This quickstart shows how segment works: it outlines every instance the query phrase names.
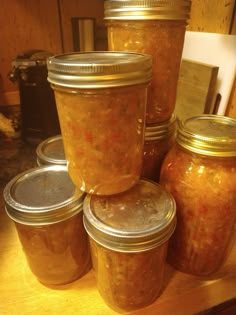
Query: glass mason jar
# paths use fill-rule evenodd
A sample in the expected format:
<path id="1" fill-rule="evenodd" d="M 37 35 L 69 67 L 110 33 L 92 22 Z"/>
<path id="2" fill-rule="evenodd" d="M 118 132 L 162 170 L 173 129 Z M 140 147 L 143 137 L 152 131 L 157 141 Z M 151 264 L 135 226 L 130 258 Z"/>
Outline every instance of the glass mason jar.
<path id="1" fill-rule="evenodd" d="M 61 135 L 57 135 L 46 139 L 40 143 L 39 144 L 36 149 L 37 160 L 37 164 L 38 166 L 49 165 L 66 165 L 67 163 L 66 159 L 65 158 L 64 147 L 62 137 Z"/>
<path id="2" fill-rule="evenodd" d="M 165 158 L 161 170 L 160 183 L 174 196 L 176 203 L 178 224 L 170 243 L 168 258 L 170 263 L 179 270 L 195 275 L 209 275 L 218 270 L 226 258 L 229 251 L 236 219 L 236 120 L 222 116 L 212 115 L 203 115 L 187 119 L 179 128 L 176 139 L 176 144 L 169 152 Z"/>
<path id="3" fill-rule="evenodd" d="M 108 35 L 108 50 L 134 51 L 152 55 L 153 59 L 153 73 L 151 85 L 148 91 L 148 96 L 146 118 L 147 123 L 154 123 L 170 119 L 175 107 L 179 71 L 187 22 L 189 15 L 191 4 L 191 0 L 180 0 L 176 1 L 170 0 L 148 0 L 144 1 L 128 0 L 105 0 L 104 5 L 104 14 Z"/>
<path id="4" fill-rule="evenodd" d="M 146 105 L 147 89 L 151 76 L 151 56 L 136 53 L 110 52 L 88 52 L 84 53 L 75 53 L 56 56 L 48 59 L 48 79 L 51 83 L 54 90 L 69 173 L 72 180 L 78 189 L 91 193 L 106 195 L 119 193 L 132 187 L 139 179 L 141 172 L 144 137 L 144 128 Z"/>
<path id="5" fill-rule="evenodd" d="M 69 283 L 79 278 L 87 272 L 91 266 L 90 253 L 87 235 L 83 225 L 82 214 L 82 207 L 85 194 L 76 190 L 69 177 L 66 166 L 44 166 L 31 169 L 24 172 L 13 178 L 6 186 L 4 190 L 4 197 L 6 205 L 6 211 L 10 218 L 14 221 L 16 229 L 30 268 L 33 274 L 37 277 L 39 281 L 46 285 L 57 285 Z"/>
<path id="6" fill-rule="evenodd" d="M 172 115 L 171 119 L 167 121 L 161 123 L 153 124 L 146 125 L 145 130 L 145 136 L 143 158 L 142 177 L 152 180 L 159 183 L 160 172 L 161 166 L 164 158 L 167 153 L 174 144 L 175 139 L 176 127 L 176 116 Z"/>
<path id="7" fill-rule="evenodd" d="M 163 281 L 167 248 L 169 239 L 175 228 L 175 202 L 171 195 L 162 187 L 158 184 L 147 180 L 141 180 L 129 190 L 118 195 L 108 196 L 87 195 L 84 202 L 84 225 L 89 235 L 92 261 L 95 272 L 98 290 L 106 303 L 113 309 L 117 311 L 132 311 L 150 305 L 160 294 L 163 287 Z"/>

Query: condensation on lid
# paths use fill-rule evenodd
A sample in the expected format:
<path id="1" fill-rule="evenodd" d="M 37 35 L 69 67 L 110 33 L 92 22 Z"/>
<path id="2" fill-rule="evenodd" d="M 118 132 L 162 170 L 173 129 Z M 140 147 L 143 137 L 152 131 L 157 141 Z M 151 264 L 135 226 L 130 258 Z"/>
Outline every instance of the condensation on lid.
<path id="1" fill-rule="evenodd" d="M 117 248 L 118 245 L 119 250 L 144 250 L 165 241 L 169 238 L 173 231 L 175 226 L 175 202 L 171 195 L 159 184 L 146 180 L 140 180 L 136 185 L 129 190 L 123 193 L 111 196 L 102 197 L 102 196 L 89 195 L 85 198 L 84 205 L 85 226 L 90 236 L 103 244 L 104 246 Z"/>
<path id="2" fill-rule="evenodd" d="M 61 221 L 73 215 L 81 210 L 84 197 L 84 193 L 76 190 L 76 189 L 70 178 L 66 166 L 49 165 L 51 166 L 42 166 L 28 170 L 14 177 L 6 186 L 4 190 L 4 196 L 6 207 L 6 211 L 13 220 L 25 224 L 33 225 L 42 224 L 49 224 Z"/>

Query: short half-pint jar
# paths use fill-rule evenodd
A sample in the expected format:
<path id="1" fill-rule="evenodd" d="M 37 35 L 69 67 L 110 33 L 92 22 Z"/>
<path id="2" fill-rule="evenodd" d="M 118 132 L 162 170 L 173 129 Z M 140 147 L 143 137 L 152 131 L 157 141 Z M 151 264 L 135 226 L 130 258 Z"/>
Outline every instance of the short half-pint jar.
<path id="1" fill-rule="evenodd" d="M 82 207 L 85 194 L 77 190 L 71 181 L 65 166 L 42 166 L 25 171 L 13 178 L 6 186 L 4 190 L 4 195 L 6 211 L 15 224 L 18 235 L 29 266 L 33 274 L 37 277 L 39 281 L 46 285 L 59 285 L 71 282 L 79 278 L 89 270 L 91 265 L 90 260 L 90 255 L 87 234 L 83 226 L 82 215 Z"/>
<path id="2" fill-rule="evenodd" d="M 162 292 L 164 281 L 165 262 L 169 239 L 174 231 L 176 223 L 175 216 L 175 202 L 171 195 L 162 187 L 158 184 L 147 180 L 140 180 L 137 184 L 127 191 L 117 195 L 107 196 L 87 195 L 84 202 L 84 224 L 90 239 L 92 261 L 96 277 L 98 290 L 105 301 L 110 307 L 121 312 L 128 312 L 151 305 Z"/>
<path id="3" fill-rule="evenodd" d="M 144 127 L 146 107 L 147 88 L 151 78 L 152 62 L 151 56 L 138 53 L 114 52 L 88 52 L 84 53 L 74 53 L 55 56 L 48 59 L 48 79 L 54 90 L 69 174 L 77 188 L 86 192 L 101 195 L 109 195 L 119 193 L 132 187 L 139 179 L 141 173 L 144 136 Z"/>

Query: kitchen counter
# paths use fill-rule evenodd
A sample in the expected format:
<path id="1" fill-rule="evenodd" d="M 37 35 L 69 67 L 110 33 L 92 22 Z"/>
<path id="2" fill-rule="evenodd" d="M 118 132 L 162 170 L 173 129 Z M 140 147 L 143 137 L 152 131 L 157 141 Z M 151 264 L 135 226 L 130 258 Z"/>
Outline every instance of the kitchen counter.
<path id="1" fill-rule="evenodd" d="M 94 274 L 92 270 L 80 279 L 68 285 L 57 287 L 47 287 L 38 282 L 29 269 L 19 242 L 13 223 L 8 217 L 5 212 L 3 198 L 0 196 L 0 242 L 1 246 L 0 255 L 0 315 L 42 315 L 46 314 L 51 315 L 74 315 L 112 315 L 117 313 L 110 309 L 103 301 L 96 288 Z M 135 315 L 190 315 L 208 310 L 203 314 L 222 314 L 214 311 L 217 305 L 226 305 L 231 304 L 236 305 L 236 235 L 235 241 L 230 254 L 227 258 L 223 267 L 215 274 L 207 279 L 192 276 L 176 271 L 167 265 L 164 289 L 160 297 L 150 307 L 131 313 Z M 0 142 L 0 163 L 1 167 L 0 178 L 0 192 L 2 197 L 3 189 L 8 181 L 14 176 L 23 171 L 36 165 L 35 145 L 26 144 L 18 140 Z M 235 314 L 235 308 L 233 313 L 222 313 L 225 314 Z"/>

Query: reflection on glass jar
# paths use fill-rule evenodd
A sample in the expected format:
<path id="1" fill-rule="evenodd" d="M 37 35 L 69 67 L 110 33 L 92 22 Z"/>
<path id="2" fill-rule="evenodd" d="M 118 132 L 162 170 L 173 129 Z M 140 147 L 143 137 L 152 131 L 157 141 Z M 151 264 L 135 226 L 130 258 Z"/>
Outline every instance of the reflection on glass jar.
<path id="1" fill-rule="evenodd" d="M 146 125 L 145 130 L 144 152 L 143 159 L 142 173 L 142 177 L 159 182 L 160 172 L 161 166 L 164 158 L 167 153 L 173 145 L 175 140 L 176 124 L 176 117 L 173 115 L 171 119 L 162 123 L 152 124 Z"/>
<path id="2" fill-rule="evenodd" d="M 162 187 L 156 183 L 145 180 L 141 180 L 129 190 L 118 195 L 104 197 L 93 195 L 87 195 L 84 204 L 84 225 L 89 235 L 93 267 L 95 272 L 98 290 L 106 303 L 112 308 L 118 311 L 132 311 L 150 305 L 162 293 L 167 248 L 169 239 L 175 228 L 175 204 L 174 200 L 168 192 Z"/>
<path id="3" fill-rule="evenodd" d="M 144 135 L 144 125 L 146 106 L 147 86 L 150 81 L 151 73 L 151 56 L 134 53 L 95 52 L 93 53 L 78 53 L 59 56 L 49 59 L 49 79 L 52 84 L 55 94 L 69 174 L 77 188 L 90 193 L 106 195 L 119 193 L 132 187 L 139 179 L 141 172 Z"/>
<path id="4" fill-rule="evenodd" d="M 108 29 L 108 50 L 135 51 L 152 55 L 153 59 L 153 73 L 151 85 L 148 91 L 148 95 L 146 119 L 147 123 L 153 123 L 168 120 L 174 111 L 176 96 L 178 78 L 181 59 L 186 28 L 186 22 L 189 16 L 191 1 L 187 0 L 173 1 L 169 0 L 165 1 L 154 0 L 140 1 L 127 0 L 129 1 L 106 0 L 104 12 L 106 24 Z"/>
<path id="5" fill-rule="evenodd" d="M 30 268 L 39 281 L 47 285 L 58 285 L 71 282 L 79 278 L 89 270 L 90 266 L 90 254 L 87 235 L 83 225 L 82 214 L 82 206 L 85 193 L 77 192 L 68 175 L 66 167 L 62 166 L 46 166 L 33 169 L 20 174 L 11 180 L 4 189 L 4 195 L 7 213 L 14 222 L 25 254 Z"/>
<path id="6" fill-rule="evenodd" d="M 177 143 L 168 153 L 162 165 L 160 183 L 175 197 L 177 208 L 177 227 L 170 243 L 168 258 L 170 263 L 181 271 L 197 275 L 208 275 L 218 270 L 226 258 L 231 243 L 236 217 L 236 201 L 235 196 L 236 190 L 236 121 L 222 116 L 204 115 L 186 120 L 179 128 L 176 140 Z"/>

